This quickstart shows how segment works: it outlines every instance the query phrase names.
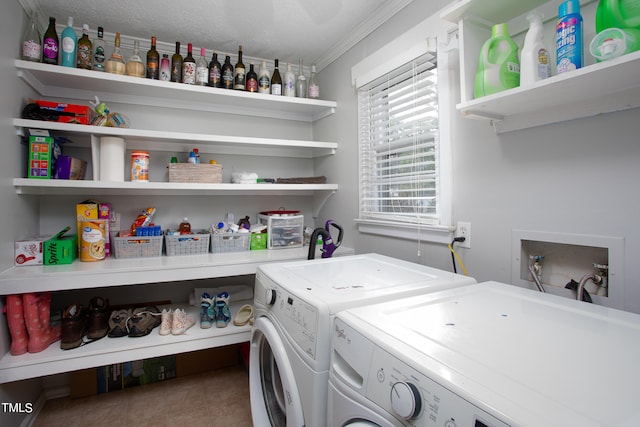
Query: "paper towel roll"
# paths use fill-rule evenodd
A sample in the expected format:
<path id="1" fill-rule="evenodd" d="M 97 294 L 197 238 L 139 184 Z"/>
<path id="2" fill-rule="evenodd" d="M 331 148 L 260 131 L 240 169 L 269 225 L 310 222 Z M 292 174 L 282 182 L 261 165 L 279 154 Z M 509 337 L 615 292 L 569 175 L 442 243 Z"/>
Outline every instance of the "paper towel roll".
<path id="1" fill-rule="evenodd" d="M 125 159 L 126 145 L 124 139 L 116 137 L 102 137 L 100 140 L 100 160 L 99 164 L 100 178 L 101 181 L 109 181 L 122 182 L 124 181 Z"/>

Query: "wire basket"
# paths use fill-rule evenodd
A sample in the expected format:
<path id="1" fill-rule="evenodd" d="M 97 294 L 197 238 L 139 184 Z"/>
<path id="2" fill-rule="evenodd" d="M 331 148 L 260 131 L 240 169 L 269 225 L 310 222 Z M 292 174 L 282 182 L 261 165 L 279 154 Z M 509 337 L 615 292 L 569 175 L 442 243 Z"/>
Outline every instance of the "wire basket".
<path id="1" fill-rule="evenodd" d="M 113 239 L 115 246 L 115 258 L 121 258 L 152 257 L 157 257 L 162 255 L 162 250 L 163 236 L 130 236 L 128 237 L 114 237 Z"/>
<path id="2" fill-rule="evenodd" d="M 214 233 L 212 236 L 211 245 L 212 253 L 223 253 L 247 251 L 250 251 L 250 243 L 251 233 L 230 233 L 218 234 Z"/>
<path id="3" fill-rule="evenodd" d="M 165 235 L 166 254 L 169 256 L 180 255 L 187 255 L 204 254 L 209 252 L 210 238 L 211 234 L 203 230 L 192 234 L 174 235 Z"/>

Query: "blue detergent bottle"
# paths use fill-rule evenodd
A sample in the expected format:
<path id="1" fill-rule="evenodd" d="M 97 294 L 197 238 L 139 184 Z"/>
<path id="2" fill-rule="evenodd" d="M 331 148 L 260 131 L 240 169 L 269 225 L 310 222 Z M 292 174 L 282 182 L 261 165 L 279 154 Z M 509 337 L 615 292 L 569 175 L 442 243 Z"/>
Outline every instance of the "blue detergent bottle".
<path id="1" fill-rule="evenodd" d="M 61 37 L 61 48 L 62 46 L 61 64 L 62 66 L 71 67 L 76 67 L 77 43 L 77 36 L 73 28 L 73 17 L 69 17 L 67 27 L 63 31 Z"/>
<path id="2" fill-rule="evenodd" d="M 578 69 L 583 66 L 583 37 L 582 26 L 583 20 L 580 11 L 580 5 L 579 0 L 567 0 L 559 5 L 558 14 L 558 20 L 556 28 L 556 56 L 557 74 Z"/>

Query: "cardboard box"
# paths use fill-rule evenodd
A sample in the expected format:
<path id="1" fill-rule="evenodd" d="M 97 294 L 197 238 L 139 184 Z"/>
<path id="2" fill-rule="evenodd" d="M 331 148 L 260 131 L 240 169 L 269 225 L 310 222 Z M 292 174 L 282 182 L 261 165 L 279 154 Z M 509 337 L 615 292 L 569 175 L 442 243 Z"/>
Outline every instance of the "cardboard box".
<path id="1" fill-rule="evenodd" d="M 109 257 L 111 253 L 110 234 L 110 224 L 111 208 L 109 203 L 102 203 L 90 200 L 87 200 L 76 205 L 77 228 L 78 238 L 78 251 L 80 250 L 81 236 L 81 222 L 85 220 L 102 219 L 106 219 L 106 233 L 105 256 Z"/>
<path id="2" fill-rule="evenodd" d="M 69 235 L 65 236 L 64 234 L 70 230 L 70 227 L 66 227 L 65 229 L 58 233 L 50 239 L 44 242 L 44 265 L 53 265 L 70 264 L 78 257 L 78 248 L 77 235 Z"/>
<path id="3" fill-rule="evenodd" d="M 171 355 L 116 364 L 101 367 L 97 368 L 97 393 L 100 394 L 132 387 L 140 385 L 149 384 L 177 377 L 176 364 L 176 355 Z"/>
<path id="4" fill-rule="evenodd" d="M 56 169 L 54 177 L 56 179 L 81 180 L 85 179 L 87 165 L 86 161 L 68 156 L 62 155 L 58 157 L 56 164 Z"/>
<path id="5" fill-rule="evenodd" d="M 40 236 L 21 240 L 14 242 L 14 265 L 17 266 L 43 265 L 44 259 L 43 254 L 44 246 L 44 242 L 50 238 L 50 236 Z"/>
<path id="6" fill-rule="evenodd" d="M 76 104 L 60 103 L 52 101 L 40 100 L 33 101 L 42 109 L 47 110 L 55 120 L 50 120 L 53 121 L 68 123 L 84 124 L 88 125 L 91 121 L 93 117 L 93 110 L 88 106 L 80 105 Z"/>
<path id="7" fill-rule="evenodd" d="M 49 136 L 33 136 L 29 136 L 28 167 L 28 178 L 50 179 L 54 170 L 54 139 Z"/>

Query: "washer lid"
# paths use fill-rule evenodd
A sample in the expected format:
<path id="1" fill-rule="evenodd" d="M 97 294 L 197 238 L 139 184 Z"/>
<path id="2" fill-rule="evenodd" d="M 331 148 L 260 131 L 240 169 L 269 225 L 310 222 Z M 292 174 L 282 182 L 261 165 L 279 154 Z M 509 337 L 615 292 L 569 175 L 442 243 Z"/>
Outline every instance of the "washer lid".
<path id="1" fill-rule="evenodd" d="M 507 422 L 514 425 L 581 426 L 640 426 L 640 315 L 616 310 L 494 282 L 488 282 L 351 310 L 337 315 L 372 340 L 412 366 L 417 366 L 442 384 L 489 411 L 504 413 Z"/>
<path id="2" fill-rule="evenodd" d="M 377 254 L 365 254 L 332 258 L 281 263 L 265 264 L 258 267 L 259 271 L 290 292 L 315 304 L 323 302 L 331 306 L 333 310 L 342 309 L 355 305 L 360 305 L 364 302 L 373 303 L 384 301 L 385 297 L 403 292 L 408 295 L 444 289 L 449 287 L 475 283 L 474 279 L 449 272 Z"/>

